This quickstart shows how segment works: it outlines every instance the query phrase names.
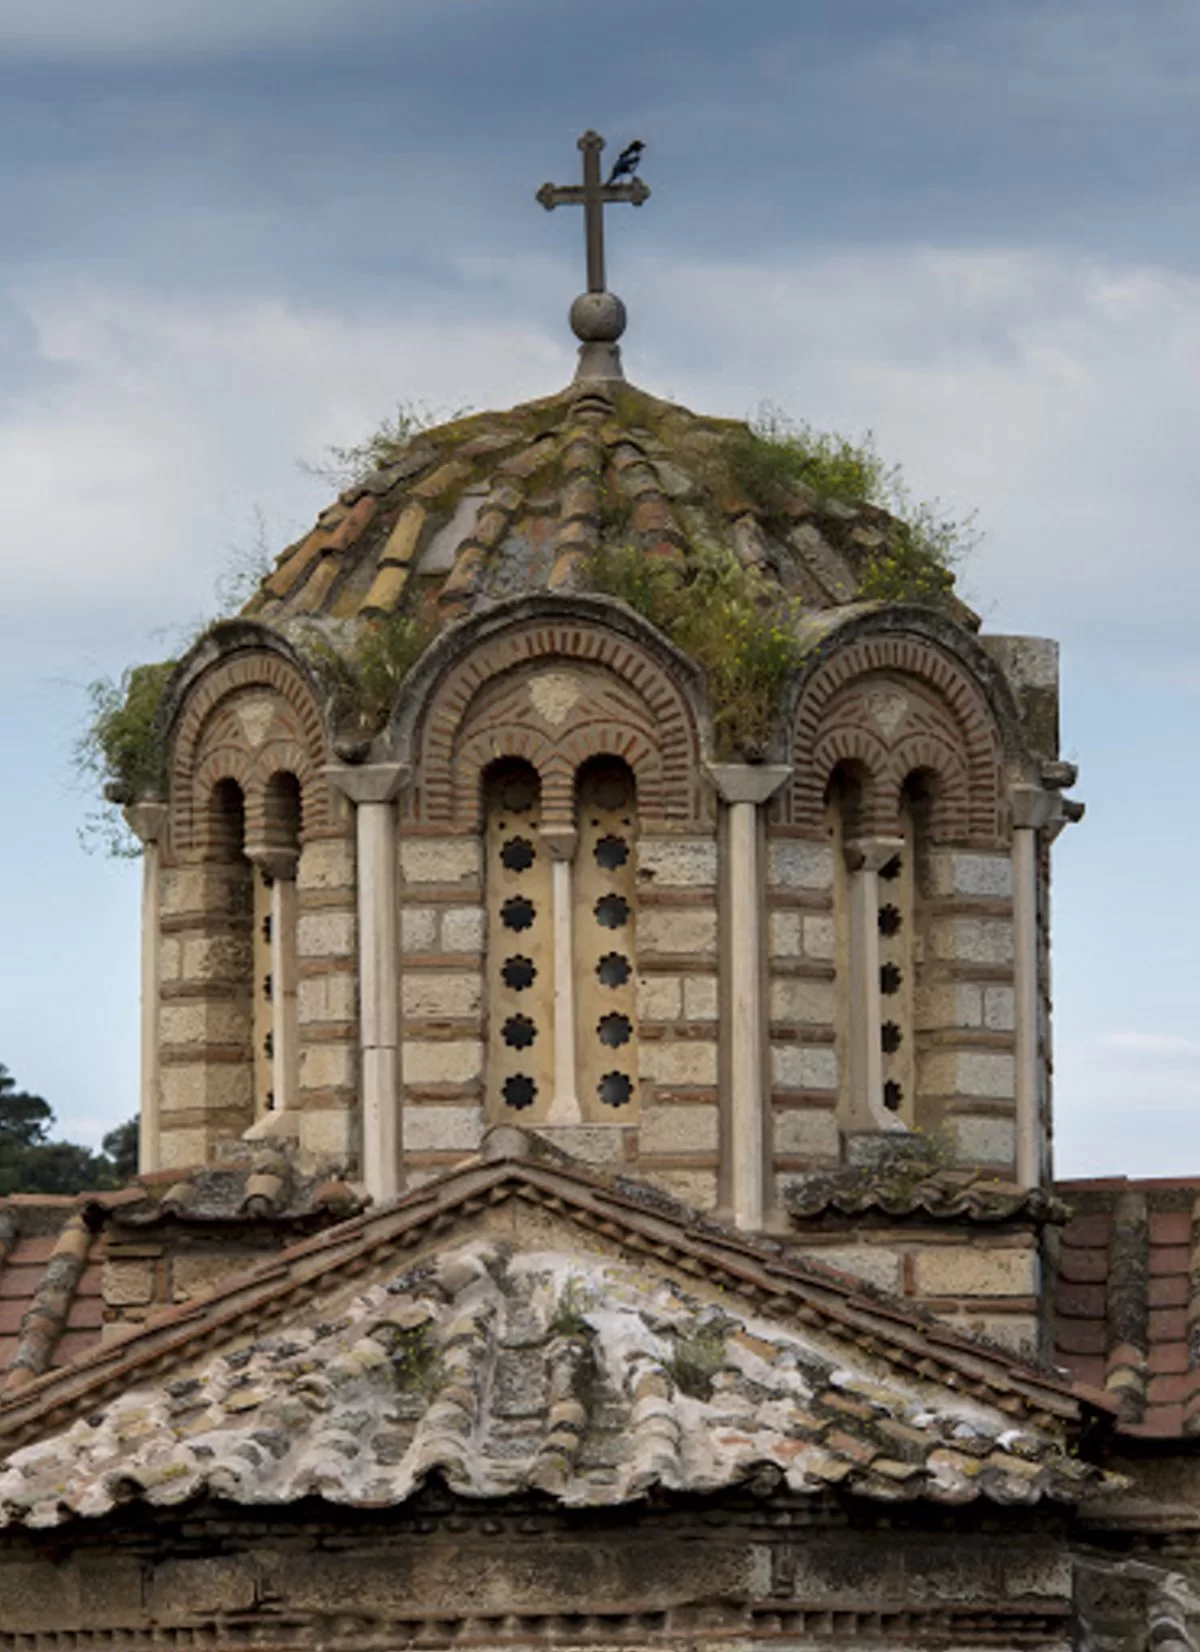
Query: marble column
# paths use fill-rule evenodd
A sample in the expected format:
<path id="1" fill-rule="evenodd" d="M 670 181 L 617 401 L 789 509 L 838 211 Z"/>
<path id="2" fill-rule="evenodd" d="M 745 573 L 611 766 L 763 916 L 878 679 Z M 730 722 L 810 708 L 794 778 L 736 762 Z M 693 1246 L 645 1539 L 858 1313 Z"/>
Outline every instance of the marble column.
<path id="1" fill-rule="evenodd" d="M 139 1172 L 157 1171 L 160 1164 L 158 1018 L 160 962 L 160 843 L 169 814 L 165 802 L 147 801 L 125 807 L 124 819 L 143 845 L 140 970 L 140 1055 Z"/>
<path id="2" fill-rule="evenodd" d="M 545 1122 L 552 1127 L 581 1124 L 582 1116 L 577 1090 L 574 961 L 574 921 L 573 862 L 578 839 L 578 832 L 571 828 L 546 827 L 541 830 L 540 837 L 551 858 L 552 896 L 554 1092 Z"/>
<path id="3" fill-rule="evenodd" d="M 398 854 L 395 801 L 410 776 L 408 765 L 395 763 L 329 767 L 328 778 L 356 805 L 357 911 L 359 947 L 359 993 L 362 1178 L 376 1202 L 394 1198 L 401 1190 L 401 1145 L 399 1063 Z"/>
<path id="4" fill-rule="evenodd" d="M 791 776 L 791 767 L 779 765 L 722 764 L 709 766 L 708 773 L 728 812 L 726 888 L 729 902 L 726 954 L 729 972 L 726 994 L 728 1013 L 730 1112 L 728 1137 L 730 1154 L 729 1178 L 733 1219 L 739 1228 L 761 1230 L 765 1219 L 768 1153 L 763 933 L 764 907 L 759 850 L 760 809 Z"/>

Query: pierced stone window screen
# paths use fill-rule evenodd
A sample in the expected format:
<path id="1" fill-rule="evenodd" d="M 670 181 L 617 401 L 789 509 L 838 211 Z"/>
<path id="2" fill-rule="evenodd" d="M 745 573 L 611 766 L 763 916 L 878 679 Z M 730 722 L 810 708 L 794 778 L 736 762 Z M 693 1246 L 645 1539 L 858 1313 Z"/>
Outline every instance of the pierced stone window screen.
<path id="1" fill-rule="evenodd" d="M 834 981 L 836 1028 L 835 1051 L 842 1115 L 851 1068 L 850 1051 L 850 1005 L 849 982 L 850 956 L 849 879 L 845 856 L 847 806 L 843 777 L 836 771 L 826 794 L 825 809 L 825 825 L 832 852 L 833 870 Z"/>
<path id="2" fill-rule="evenodd" d="M 246 1082 L 252 1083 L 255 1102 L 258 1094 L 257 1054 L 260 1030 L 255 990 L 258 966 L 255 932 L 258 876 L 245 854 L 245 799 L 240 785 L 230 777 L 217 782 L 211 795 L 208 816 L 206 860 L 222 868 L 223 877 L 215 887 L 223 889 L 222 909 L 206 915 L 214 931 L 227 936 L 221 982 L 213 984 L 231 1006 L 233 1024 L 245 1028 L 240 1056 L 255 1070 Z"/>
<path id="3" fill-rule="evenodd" d="M 554 1062 L 553 1005 L 552 891 L 550 856 L 540 838 L 541 814 L 540 780 L 528 763 L 509 759 L 492 767 L 484 779 L 486 907 L 487 911 L 488 1051 L 485 1112 L 492 1122 L 540 1122 L 552 1102 Z"/>
<path id="4" fill-rule="evenodd" d="M 901 813 L 902 850 L 880 868 L 878 879 L 879 931 L 880 1026 L 882 1058 L 883 1106 L 888 1112 L 910 1126 L 913 1122 L 915 1100 L 914 1015 L 915 961 L 914 957 L 915 911 L 914 893 L 916 844 L 913 817 L 906 806 Z"/>
<path id="5" fill-rule="evenodd" d="M 254 1059 L 254 1112 L 257 1119 L 273 1109 L 275 1103 L 273 1068 L 274 1047 L 272 953 L 272 896 L 271 881 L 259 868 L 253 868 L 253 977 L 252 1028 Z"/>
<path id="6" fill-rule="evenodd" d="M 633 773 L 619 760 L 600 757 L 583 766 L 577 778 L 576 811 L 578 834 L 575 862 L 574 925 L 577 1092 L 585 1122 L 630 1123 L 639 1116 L 638 1045 L 636 1013 L 636 794 Z"/>

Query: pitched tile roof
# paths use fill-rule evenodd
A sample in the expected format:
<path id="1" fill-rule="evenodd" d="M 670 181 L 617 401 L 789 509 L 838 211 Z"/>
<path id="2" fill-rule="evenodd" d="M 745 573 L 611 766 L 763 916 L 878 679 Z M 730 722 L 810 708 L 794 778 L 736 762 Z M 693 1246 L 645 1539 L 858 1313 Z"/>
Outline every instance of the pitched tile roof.
<path id="1" fill-rule="evenodd" d="M 790 1215 L 805 1222 L 825 1215 L 851 1218 L 867 1215 L 989 1224 L 1018 1220 L 1040 1223 L 1066 1221 L 1070 1209 L 1061 1199 L 1038 1188 L 1024 1188 L 979 1170 L 925 1169 L 911 1159 L 893 1161 L 883 1166 L 852 1167 L 798 1177 L 785 1184 L 782 1201 Z"/>
<path id="2" fill-rule="evenodd" d="M 572 1223 L 619 1245 L 624 1256 L 642 1264 L 661 1264 L 736 1295 L 743 1315 L 763 1315 L 798 1335 L 831 1339 L 846 1360 L 865 1360 L 878 1383 L 925 1384 L 929 1394 L 952 1394 L 1010 1419 L 1013 1427 L 1061 1440 L 1097 1414 L 1096 1397 L 987 1344 L 982 1344 L 825 1266 L 793 1257 L 779 1241 L 748 1238 L 635 1183 L 608 1181 L 579 1167 L 506 1156 L 524 1150 L 521 1133 L 497 1131 L 486 1147 L 491 1158 L 470 1162 L 389 1207 L 363 1214 L 293 1246 L 203 1298 L 160 1313 L 122 1339 L 105 1342 L 0 1401 L 0 1439 L 12 1449 L 55 1432 L 148 1383 L 154 1383 L 249 1334 L 273 1338 L 297 1323 L 306 1304 L 392 1263 L 468 1216 L 514 1197 L 566 1217 Z"/>
<path id="3" fill-rule="evenodd" d="M 1053 1301 L 1055 1360 L 1081 1381 L 1106 1389 L 1119 1400 L 1122 1431 L 1150 1437 L 1200 1436 L 1200 1180 L 1130 1180 L 1118 1177 L 1058 1183 L 1056 1188 L 1076 1212 L 1061 1234 Z"/>
<path id="4" fill-rule="evenodd" d="M 637 546 L 649 557 L 685 564 L 694 544 L 726 545 L 816 611 L 854 602 L 865 565 L 896 528 L 888 513 L 872 505 L 817 498 L 800 483 L 772 480 L 749 491 L 729 458 L 732 443 L 747 440 L 745 425 L 702 416 L 628 386 L 608 388 L 592 383 L 500 413 L 482 413 L 422 432 L 390 451 L 376 469 L 343 492 L 305 536 L 285 550 L 245 612 L 270 624 L 379 615 L 412 605 L 413 594 L 432 599 L 440 620 L 456 620 L 491 599 L 537 590 L 564 591 L 577 587 L 586 561 L 600 545 Z M 978 624 L 965 605 L 957 604 L 959 618 Z"/>
<path id="5" fill-rule="evenodd" d="M 1033 1429 L 986 1400 L 964 1396 L 916 1373 L 901 1378 L 853 1339 L 746 1308 L 736 1297 L 682 1284 L 663 1269 L 557 1249 L 524 1251 L 478 1237 L 407 1268 L 401 1255 L 338 1312 L 315 1301 L 303 1321 L 289 1319 L 248 1343 L 222 1350 L 181 1377 L 140 1384 L 60 1434 L 14 1453 L 0 1477 L 0 1520 L 44 1526 L 134 1500 L 172 1506 L 206 1494 L 240 1505 L 284 1505 L 307 1497 L 371 1507 L 398 1505 L 435 1472 L 459 1495 L 485 1499 L 538 1490 L 569 1506 L 605 1506 L 638 1500 L 654 1490 L 704 1495 L 745 1483 L 810 1495 L 836 1486 L 875 1500 L 927 1499 L 938 1503 L 1071 1501 L 1097 1489 L 1105 1477 L 1070 1453 L 1064 1431 Z"/>
<path id="6" fill-rule="evenodd" d="M 257 1153 L 222 1165 L 144 1176 L 118 1192 L 63 1197 L 17 1194 L 0 1199 L 0 1394 L 18 1391 L 44 1372 L 65 1366 L 100 1341 L 104 1325 L 103 1274 L 114 1230 L 123 1238 L 149 1237 L 164 1226 L 211 1233 L 244 1228 L 250 1223 L 276 1229 L 286 1238 L 324 1227 L 364 1208 L 364 1195 L 346 1183 L 298 1176 L 285 1158 Z"/>

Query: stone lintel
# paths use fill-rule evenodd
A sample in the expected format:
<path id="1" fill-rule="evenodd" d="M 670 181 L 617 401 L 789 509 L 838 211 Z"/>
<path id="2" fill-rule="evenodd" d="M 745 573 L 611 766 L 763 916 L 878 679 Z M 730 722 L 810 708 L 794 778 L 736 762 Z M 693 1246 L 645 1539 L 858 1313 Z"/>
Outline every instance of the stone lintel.
<path id="1" fill-rule="evenodd" d="M 158 841 L 164 830 L 168 815 L 168 806 L 165 802 L 148 800 L 124 806 L 122 813 L 126 823 L 143 844 Z"/>
<path id="2" fill-rule="evenodd" d="M 793 770 L 791 765 L 739 764 L 709 764 L 704 765 L 708 776 L 722 801 L 728 804 L 745 803 L 760 805 L 772 797 L 791 777 Z"/>
<path id="3" fill-rule="evenodd" d="M 411 780 L 411 766 L 404 763 L 375 763 L 358 765 L 344 764 L 328 764 L 324 771 L 330 783 L 356 804 L 389 803 L 397 797 Z"/>

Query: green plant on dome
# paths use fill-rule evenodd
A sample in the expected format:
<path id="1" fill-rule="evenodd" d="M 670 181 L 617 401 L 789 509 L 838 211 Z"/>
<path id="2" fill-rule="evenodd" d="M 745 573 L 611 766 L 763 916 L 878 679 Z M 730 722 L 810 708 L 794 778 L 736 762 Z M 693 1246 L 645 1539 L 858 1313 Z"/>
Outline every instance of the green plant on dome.
<path id="1" fill-rule="evenodd" d="M 371 737 L 382 729 L 393 707 L 403 681 L 437 632 L 434 614 L 423 607 L 412 613 L 396 611 L 344 623 L 332 630 L 315 621 L 293 629 L 289 639 L 312 668 L 328 694 L 331 723 L 342 733 Z"/>
<path id="2" fill-rule="evenodd" d="M 765 403 L 748 423 L 729 431 L 722 444 L 722 456 L 731 480 L 758 507 L 769 526 L 787 533 L 797 499 L 806 500 L 818 511 L 834 502 L 850 506 L 876 506 L 893 518 L 881 544 L 867 551 L 858 570 L 858 595 L 862 600 L 942 604 L 953 591 L 954 571 L 978 540 L 973 514 L 960 518 L 947 513 L 937 501 L 913 501 L 899 465 L 886 463 L 877 452 L 870 432 L 859 441 L 797 422 Z"/>
<path id="3" fill-rule="evenodd" d="M 695 546 L 685 565 L 647 556 L 637 546 L 627 545 L 598 549 L 590 563 L 592 588 L 619 599 L 659 628 L 704 671 L 713 708 L 717 755 L 760 758 L 769 744 L 785 683 L 800 658 L 795 629 L 799 606 L 777 586 L 741 563 L 731 549 L 714 545 Z"/>

